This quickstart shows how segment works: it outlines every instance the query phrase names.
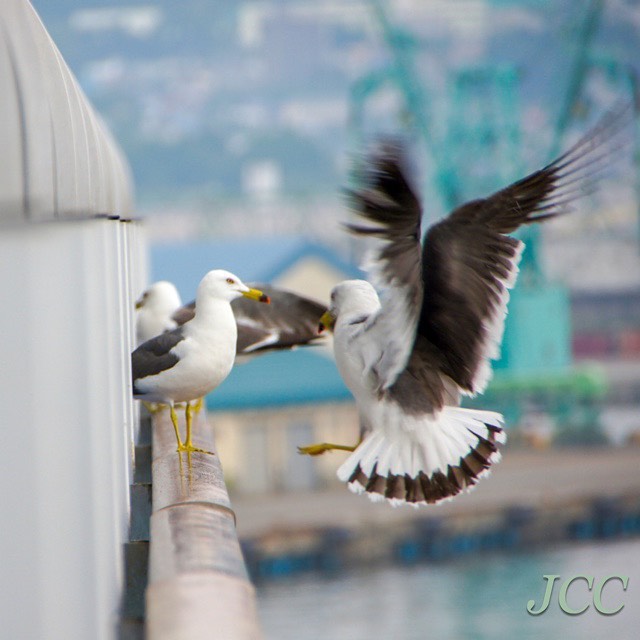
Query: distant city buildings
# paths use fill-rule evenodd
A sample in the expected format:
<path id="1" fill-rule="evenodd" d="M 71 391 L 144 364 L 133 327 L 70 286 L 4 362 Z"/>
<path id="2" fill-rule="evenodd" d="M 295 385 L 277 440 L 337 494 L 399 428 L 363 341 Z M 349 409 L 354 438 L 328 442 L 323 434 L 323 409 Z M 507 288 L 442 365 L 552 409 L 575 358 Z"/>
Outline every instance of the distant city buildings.
<path id="1" fill-rule="evenodd" d="M 553 141 L 554 110 L 563 102 L 568 85 L 575 80 L 572 59 L 581 42 L 579 2 L 558 2 L 541 8 L 534 3 L 475 0 L 398 0 L 380 3 L 393 30 L 388 34 L 374 0 L 277 1 L 157 2 L 124 7 L 114 0 L 103 0 L 100 7 L 78 7 L 77 3 L 34 0 L 72 69 L 126 151 L 133 168 L 140 215 L 148 217 L 152 239 L 164 241 L 202 237 L 241 236 L 246 233 L 304 233 L 343 249 L 347 243 L 338 225 L 347 215 L 338 190 L 347 184 L 357 139 L 354 122 L 354 84 L 398 65 L 397 51 L 411 61 L 429 113 L 428 128 L 444 145 L 451 173 L 490 186 L 492 176 L 516 175 L 547 160 Z M 545 228 L 545 256 L 552 276 L 578 287 L 636 286 L 640 277 L 636 247 L 638 219 L 632 171 L 606 190 L 614 199 L 592 202 L 590 214 L 568 218 Z M 637 3 L 621 0 L 607 4 L 598 26 L 597 55 L 637 67 L 637 26 L 640 16 Z M 386 83 L 367 100 L 363 137 L 396 130 L 411 120 L 402 95 Z M 490 93 L 479 104 L 468 96 L 482 93 L 474 88 L 456 102 L 454 82 L 475 69 L 503 68 L 508 63 L 518 72 L 514 82 L 501 88 L 499 111 Z M 599 71 L 586 84 L 582 112 L 602 113 L 622 90 Z M 522 157 L 487 162 L 485 152 L 504 128 Z M 441 215 L 437 184 L 424 178 L 426 221 Z M 432 150 L 416 137 L 416 154 L 427 176 Z"/>

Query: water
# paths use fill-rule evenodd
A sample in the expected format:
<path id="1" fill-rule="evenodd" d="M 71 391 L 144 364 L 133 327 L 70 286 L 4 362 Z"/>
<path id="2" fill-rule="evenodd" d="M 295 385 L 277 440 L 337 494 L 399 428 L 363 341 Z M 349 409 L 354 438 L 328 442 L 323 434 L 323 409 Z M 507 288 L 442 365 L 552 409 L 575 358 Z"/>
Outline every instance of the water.
<path id="1" fill-rule="evenodd" d="M 259 608 L 267 640 L 428 640 L 543 640 L 640 640 L 640 540 L 615 543 L 580 545 L 533 553 L 477 557 L 440 565 L 422 565 L 411 568 L 392 567 L 351 573 L 334 578 L 311 577 L 264 585 L 258 589 Z M 543 574 L 562 575 L 562 580 L 580 574 L 593 575 L 598 582 L 607 576 L 619 574 L 629 576 L 628 590 L 624 593 L 619 581 L 610 582 L 603 591 L 603 605 L 613 608 L 624 602 L 624 607 L 618 615 L 604 616 L 596 612 L 593 605 L 581 616 L 566 615 L 558 606 L 559 582 L 548 610 L 535 618 L 526 612 L 527 601 L 536 600 L 536 610 L 540 605 L 546 584 L 542 579 Z M 569 605 L 576 609 L 591 601 L 584 580 L 571 585 L 567 598 Z"/>

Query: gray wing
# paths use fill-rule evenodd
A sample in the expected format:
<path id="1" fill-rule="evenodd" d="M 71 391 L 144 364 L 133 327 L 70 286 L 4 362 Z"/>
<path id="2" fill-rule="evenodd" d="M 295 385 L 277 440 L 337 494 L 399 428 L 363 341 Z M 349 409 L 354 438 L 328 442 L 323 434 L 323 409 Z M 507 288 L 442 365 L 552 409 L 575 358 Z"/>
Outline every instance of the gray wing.
<path id="1" fill-rule="evenodd" d="M 326 310 L 326 306 L 311 299 L 268 284 L 250 282 L 248 286 L 259 289 L 271 298 L 271 304 L 267 305 L 243 298 L 238 298 L 231 303 L 238 329 L 237 355 L 256 354 L 275 350 L 290 349 L 297 346 L 311 344 L 323 337 L 318 330 L 318 321 Z M 181 325 L 193 318 L 195 314 L 195 302 L 191 302 L 178 310 L 172 318 Z"/>
<path id="2" fill-rule="evenodd" d="M 318 330 L 319 319 L 326 310 L 326 306 L 316 301 L 268 284 L 260 283 L 252 283 L 248 286 L 261 290 L 271 298 L 270 305 L 258 304 L 245 298 L 240 298 L 233 301 L 232 306 L 238 327 L 238 338 L 237 353 L 243 355 L 275 350 L 289 349 L 297 346 L 310 344 L 323 337 Z"/>
<path id="3" fill-rule="evenodd" d="M 365 222 L 345 225 L 351 232 L 377 240 L 364 267 L 368 273 L 373 285 L 380 291 L 381 310 L 368 321 L 365 330 L 367 337 L 381 352 L 380 358 L 373 369 L 378 381 L 379 391 L 389 388 L 407 364 L 413 347 L 423 296 L 421 257 L 421 227 L 422 209 L 406 175 L 403 150 L 399 144 L 386 142 L 367 159 L 363 177 L 363 188 L 349 192 L 352 210 Z"/>
<path id="4" fill-rule="evenodd" d="M 133 351 L 131 359 L 134 395 L 138 393 L 135 382 L 149 376 L 156 375 L 174 366 L 180 360 L 172 351 L 176 345 L 184 339 L 183 331 L 180 327 L 171 331 L 159 335 L 145 342 Z"/>
<path id="5" fill-rule="evenodd" d="M 195 315 L 195 300 L 184 305 L 175 311 L 171 318 L 179 326 L 181 326 L 192 319 Z"/>
<path id="6" fill-rule="evenodd" d="M 626 105 L 605 116 L 598 124 L 563 155 L 543 168 L 484 199 L 471 201 L 454 210 L 447 218 L 431 227 L 426 234 L 423 252 L 424 297 L 417 334 L 432 346 L 424 366 L 435 366 L 467 395 L 483 391 L 491 375 L 490 360 L 498 357 L 503 330 L 509 289 L 515 284 L 522 243 L 507 235 L 521 226 L 543 221 L 565 213 L 570 203 L 593 190 L 597 179 L 615 157 L 620 134 L 630 122 L 631 109 Z"/>

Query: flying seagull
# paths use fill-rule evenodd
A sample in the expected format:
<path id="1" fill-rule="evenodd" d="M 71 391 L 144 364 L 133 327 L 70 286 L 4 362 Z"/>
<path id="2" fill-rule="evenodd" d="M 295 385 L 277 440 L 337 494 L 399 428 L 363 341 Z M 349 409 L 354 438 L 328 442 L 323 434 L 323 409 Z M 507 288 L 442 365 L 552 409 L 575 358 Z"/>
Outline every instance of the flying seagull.
<path id="1" fill-rule="evenodd" d="M 193 409 L 190 402 L 201 398 L 219 385 L 231 372 L 236 352 L 237 328 L 230 302 L 240 296 L 268 303 L 268 297 L 261 292 L 242 283 L 238 277 L 225 270 L 213 270 L 206 274 L 198 286 L 197 295 L 197 312 L 192 319 L 180 327 L 156 336 L 140 345 L 132 354 L 133 397 L 145 401 L 169 405 L 179 451 L 211 453 L 194 446 L 192 440 L 192 425 Z M 178 402 L 187 402 L 185 413 L 187 429 L 185 443 L 181 439 L 174 405 Z"/>
<path id="2" fill-rule="evenodd" d="M 256 305 L 244 298 L 235 299 L 231 305 L 236 320 L 238 332 L 236 362 L 240 363 L 253 356 L 275 350 L 290 349 L 297 346 L 311 344 L 322 337 L 318 330 L 318 319 L 326 310 L 326 306 L 311 299 L 272 285 L 257 283 L 248 283 L 250 287 L 263 291 L 271 300 L 270 306 Z M 136 329 L 139 343 L 166 331 L 171 330 L 191 320 L 195 312 L 195 301 L 183 306 L 176 287 L 168 281 L 160 281 L 151 285 L 136 303 L 137 314 Z"/>
<path id="3" fill-rule="evenodd" d="M 363 432 L 361 442 L 353 447 L 323 443 L 299 448 L 301 453 L 316 455 L 335 448 L 353 451 L 336 473 L 356 493 L 366 492 L 371 499 L 386 499 L 393 504 L 435 503 L 454 496 L 475 484 L 500 457 L 499 446 L 505 442 L 502 414 L 459 407 L 461 396 L 483 393 L 491 375 L 490 360 L 498 358 L 510 289 L 515 284 L 523 243 L 509 235 L 523 225 L 537 223 L 564 213 L 568 204 L 585 193 L 612 156 L 612 140 L 629 120 L 620 111 L 611 113 L 563 155 L 542 169 L 483 199 L 469 201 L 429 228 L 421 247 L 421 204 L 407 177 L 402 145 L 385 143 L 366 162 L 364 187 L 349 194 L 353 210 L 364 222 L 347 225 L 351 232 L 378 241 L 368 264 L 369 276 L 381 294 L 365 280 L 344 281 L 332 289 L 330 308 L 320 321 L 334 332 L 334 349 L 337 366 L 357 405 Z"/>

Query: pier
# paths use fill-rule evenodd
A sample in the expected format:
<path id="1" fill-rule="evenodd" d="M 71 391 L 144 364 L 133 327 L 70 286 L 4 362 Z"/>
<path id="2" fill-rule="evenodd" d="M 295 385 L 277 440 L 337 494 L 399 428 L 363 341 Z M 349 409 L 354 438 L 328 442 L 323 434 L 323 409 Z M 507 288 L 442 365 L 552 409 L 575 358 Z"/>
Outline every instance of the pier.
<path id="1" fill-rule="evenodd" d="M 391 508 L 386 503 L 372 503 L 366 497 L 355 495 L 342 486 L 321 491 L 232 498 L 239 533 L 251 573 L 258 581 L 317 570 L 332 570 L 390 562 L 411 563 L 422 560 L 447 560 L 472 552 L 491 551 L 496 552 L 582 540 L 640 536 L 640 450 L 635 447 L 556 448 L 539 451 L 507 447 L 503 459 L 490 476 L 482 480 L 475 489 L 446 503 L 417 509 L 407 507 Z"/>

